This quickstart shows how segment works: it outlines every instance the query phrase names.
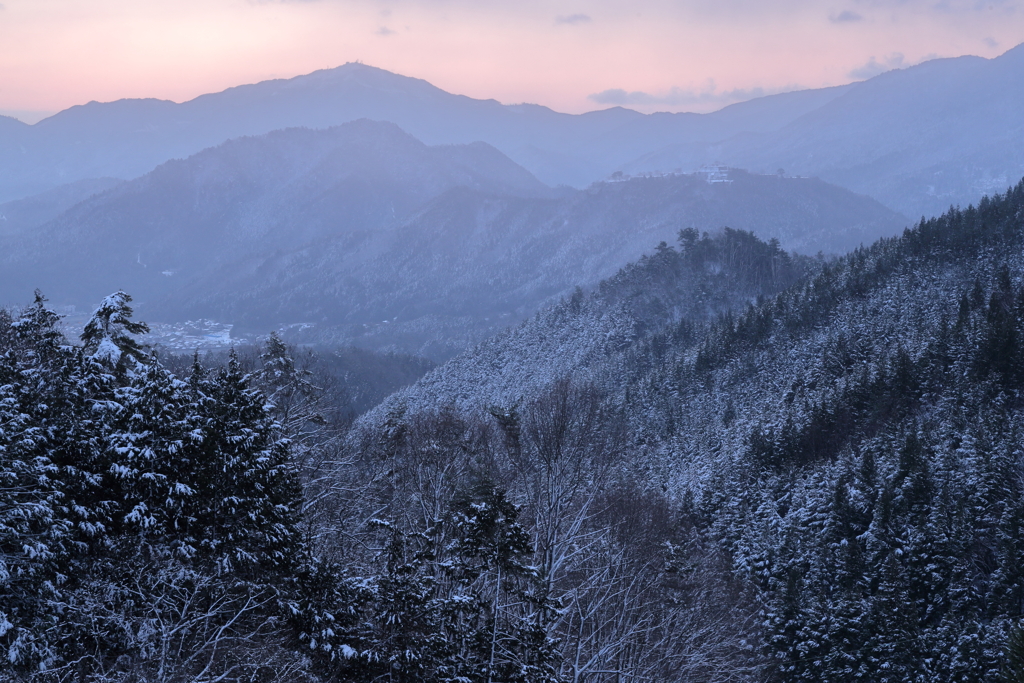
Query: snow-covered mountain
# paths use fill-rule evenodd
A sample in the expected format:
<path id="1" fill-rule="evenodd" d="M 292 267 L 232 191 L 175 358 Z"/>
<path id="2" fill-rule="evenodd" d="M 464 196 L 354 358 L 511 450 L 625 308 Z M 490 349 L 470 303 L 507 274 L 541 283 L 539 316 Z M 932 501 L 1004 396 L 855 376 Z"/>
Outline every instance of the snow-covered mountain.
<path id="1" fill-rule="evenodd" d="M 709 146 L 679 144 L 667 147 L 629 165 L 634 170 L 678 166 L 687 167 L 719 159 L 744 168 L 770 170 L 777 167 L 796 174 L 816 176 L 874 198 L 912 217 L 939 215 L 953 205 L 968 205 L 984 194 L 1002 193 L 1024 174 L 1024 116 L 1024 44 L 996 58 L 963 57 L 930 61 L 910 68 L 892 71 L 853 86 L 837 97 L 771 133 L 740 136 Z"/>

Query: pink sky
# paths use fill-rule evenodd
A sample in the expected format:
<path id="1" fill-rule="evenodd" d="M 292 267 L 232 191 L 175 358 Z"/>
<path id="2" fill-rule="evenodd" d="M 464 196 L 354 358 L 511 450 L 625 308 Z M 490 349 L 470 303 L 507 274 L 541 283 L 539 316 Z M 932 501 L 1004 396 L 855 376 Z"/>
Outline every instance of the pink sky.
<path id="1" fill-rule="evenodd" d="M 970 54 L 993 57 L 1024 41 L 1024 1 L 924 0 L 637 0 L 515 0 L 73 0 L 0 0 L 0 111 L 28 120 L 91 100 L 152 97 L 181 101 L 239 84 L 297 75 L 357 60 L 409 76 L 421 77 L 448 91 L 507 103 L 532 102 L 574 113 L 620 104 L 644 111 L 708 111 L 757 94 L 846 83 L 890 67 L 913 64 L 932 57 Z"/>

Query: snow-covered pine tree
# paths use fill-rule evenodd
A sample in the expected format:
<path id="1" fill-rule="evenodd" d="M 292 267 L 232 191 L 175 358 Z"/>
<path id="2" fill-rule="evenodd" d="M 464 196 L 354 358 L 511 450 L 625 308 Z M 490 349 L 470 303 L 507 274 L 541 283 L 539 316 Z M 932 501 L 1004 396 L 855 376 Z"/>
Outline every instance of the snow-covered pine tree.
<path id="1" fill-rule="evenodd" d="M 142 346 L 133 336 L 148 333 L 149 329 L 145 323 L 132 320 L 133 310 L 130 306 L 131 296 L 121 290 L 105 298 L 94 312 L 81 334 L 81 339 L 85 353 L 99 361 L 105 362 L 121 370 L 131 367 L 132 363 L 145 363 L 149 358 Z"/>
<path id="2" fill-rule="evenodd" d="M 63 499 L 59 484 L 57 467 L 50 458 L 51 435 L 46 423 L 56 384 L 53 380 L 66 356 L 60 333 L 56 328 L 59 317 L 45 307 L 45 299 L 37 290 L 34 304 L 15 318 L 0 309 L 0 659 L 16 667 L 44 666 L 53 661 L 53 652 L 44 634 L 48 622 L 54 615 L 46 608 L 59 594 L 64 572 L 63 560 L 70 547 L 70 528 L 60 509 Z"/>
<path id="3" fill-rule="evenodd" d="M 452 617 L 446 628 L 446 640 L 454 644 L 448 665 L 454 675 L 477 681 L 524 681 L 543 680 L 543 675 L 530 664 L 538 658 L 530 649 L 533 626 L 522 607 L 529 598 L 531 587 L 536 578 L 534 569 L 528 565 L 532 551 L 529 535 L 518 520 L 520 510 L 508 500 L 506 492 L 485 477 L 479 477 L 453 500 L 448 522 L 451 539 L 440 558 L 447 586 L 441 608 Z"/>
<path id="4" fill-rule="evenodd" d="M 289 466 L 287 444 L 278 434 L 273 420 L 265 409 L 265 399 L 261 393 L 248 387 L 249 378 L 242 373 L 236 353 L 232 352 L 227 366 L 214 373 L 192 378 L 187 384 L 187 397 L 192 409 L 190 438 L 196 451 L 194 478 L 195 497 L 190 516 L 197 551 L 223 567 L 244 571 L 288 572 L 295 562 L 294 546 L 299 541 L 297 529 L 300 494 L 296 477 Z"/>
<path id="5" fill-rule="evenodd" d="M 287 445 L 265 407 L 264 395 L 250 388 L 234 357 L 221 372 L 207 373 L 197 366 L 188 383 L 179 380 L 148 356 L 132 335 L 145 331 L 145 325 L 132 321 L 128 295 L 108 296 L 88 325 L 80 348 L 66 343 L 41 297 L 19 317 L 0 315 L 0 555 L 4 590 L 0 592 L 0 646 L 5 660 L 27 677 L 90 679 L 98 676 L 161 680 L 265 675 L 268 671 L 299 674 L 305 665 L 291 647 L 290 610 L 298 599 L 297 568 L 308 560 L 297 529 L 300 498 L 296 479 L 288 466 Z"/>

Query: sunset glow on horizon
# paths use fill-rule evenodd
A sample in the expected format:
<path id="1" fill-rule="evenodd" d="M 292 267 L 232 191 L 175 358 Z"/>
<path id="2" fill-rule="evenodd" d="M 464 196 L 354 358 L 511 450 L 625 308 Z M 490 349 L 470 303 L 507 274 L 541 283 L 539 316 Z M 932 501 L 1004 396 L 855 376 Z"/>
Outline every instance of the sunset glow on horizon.
<path id="1" fill-rule="evenodd" d="M 498 3 L 463 0 L 182 0 L 175 2 L 124 0 L 0 0 L 0 112 L 30 121 L 85 101 L 148 97 L 180 101 L 245 83 L 291 77 L 356 61 L 425 80 L 450 92 L 507 103 L 530 102 L 573 113 L 619 105 L 643 111 L 708 111 L 762 94 L 841 84 L 932 58 L 969 54 L 992 58 L 1024 41 L 1024 3 L 903 0 L 846 0 L 833 3 L 804 0 L 576 1 Z"/>

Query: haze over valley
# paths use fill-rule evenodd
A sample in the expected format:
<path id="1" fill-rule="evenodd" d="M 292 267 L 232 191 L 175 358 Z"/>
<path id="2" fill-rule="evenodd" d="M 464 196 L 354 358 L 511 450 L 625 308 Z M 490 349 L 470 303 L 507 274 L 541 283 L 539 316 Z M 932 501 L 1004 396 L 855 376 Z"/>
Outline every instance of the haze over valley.
<path id="1" fill-rule="evenodd" d="M 13 302 L 21 284 L 32 277 L 55 304 L 86 309 L 113 288 L 134 292 L 139 312 L 155 322 L 215 318 L 254 333 L 307 322 L 304 340 L 386 347 L 443 359 L 580 286 L 590 287 L 663 241 L 673 243 L 682 226 L 712 231 L 727 225 L 777 239 L 787 248 L 810 252 L 845 250 L 903 229 L 908 220 L 870 199 L 817 180 L 754 175 L 739 171 L 624 179 L 593 184 L 585 190 L 550 188 L 486 143 L 427 147 L 392 124 L 363 120 L 324 130 L 292 129 L 231 141 L 183 160 L 167 162 L 150 173 L 90 197 L 43 224 L 6 237 L 0 291 Z"/>

